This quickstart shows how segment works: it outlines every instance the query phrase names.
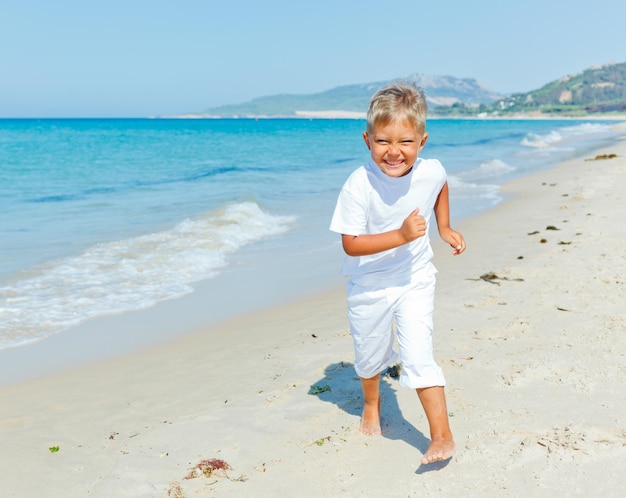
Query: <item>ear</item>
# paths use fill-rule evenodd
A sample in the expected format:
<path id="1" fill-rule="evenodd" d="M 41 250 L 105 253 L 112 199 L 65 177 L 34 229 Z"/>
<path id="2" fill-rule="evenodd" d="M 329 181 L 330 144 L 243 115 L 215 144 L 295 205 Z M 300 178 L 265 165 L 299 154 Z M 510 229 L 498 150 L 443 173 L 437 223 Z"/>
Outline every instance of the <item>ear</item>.
<path id="1" fill-rule="evenodd" d="M 429 133 L 425 132 L 422 137 L 421 142 L 419 148 L 420 153 L 424 147 L 426 142 L 428 138 L 428 134 Z"/>
<path id="2" fill-rule="evenodd" d="M 367 131 L 364 131 L 362 135 L 368 149 L 368 150 L 372 150 L 371 149 L 369 138 Z"/>

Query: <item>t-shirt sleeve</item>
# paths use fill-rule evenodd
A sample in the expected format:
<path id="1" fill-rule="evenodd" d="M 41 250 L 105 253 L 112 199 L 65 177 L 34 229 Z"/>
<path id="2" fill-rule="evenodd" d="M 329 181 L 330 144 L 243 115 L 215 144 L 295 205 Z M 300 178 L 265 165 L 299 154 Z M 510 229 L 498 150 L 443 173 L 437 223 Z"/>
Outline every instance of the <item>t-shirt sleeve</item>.
<path id="1" fill-rule="evenodd" d="M 330 230 L 337 233 L 357 236 L 366 233 L 367 216 L 365 204 L 362 199 L 356 196 L 344 186 L 339 195 L 335 209 L 331 221 Z"/>

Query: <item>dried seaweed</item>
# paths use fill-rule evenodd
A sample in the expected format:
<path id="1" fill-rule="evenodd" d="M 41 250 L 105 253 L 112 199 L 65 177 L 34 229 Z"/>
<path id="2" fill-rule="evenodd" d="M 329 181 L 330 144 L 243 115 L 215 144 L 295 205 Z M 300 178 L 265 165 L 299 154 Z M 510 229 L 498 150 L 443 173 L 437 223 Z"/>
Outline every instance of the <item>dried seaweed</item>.
<path id="1" fill-rule="evenodd" d="M 596 155 L 594 158 L 586 159 L 586 161 L 594 161 L 601 160 L 612 159 L 618 157 L 617 154 L 611 153 L 609 154 L 604 154 Z"/>
<path id="2" fill-rule="evenodd" d="M 232 481 L 244 481 L 248 479 L 243 475 L 238 478 L 231 478 L 226 471 L 233 469 L 228 463 L 223 460 L 213 458 L 215 459 L 205 459 L 200 461 L 189 473 L 184 479 L 192 479 L 203 476 L 206 477 L 224 477 Z"/>
<path id="3" fill-rule="evenodd" d="M 517 281 L 520 282 L 525 281 L 521 278 L 510 279 L 507 277 L 501 277 L 493 272 L 487 272 L 487 273 L 480 275 L 480 277 L 476 279 L 466 279 L 469 280 L 481 280 L 497 285 L 501 284 L 495 280 Z"/>
<path id="4" fill-rule="evenodd" d="M 316 395 L 326 392 L 331 390 L 330 386 L 325 384 L 326 385 L 314 385 L 310 386 L 310 389 L 309 394 Z"/>

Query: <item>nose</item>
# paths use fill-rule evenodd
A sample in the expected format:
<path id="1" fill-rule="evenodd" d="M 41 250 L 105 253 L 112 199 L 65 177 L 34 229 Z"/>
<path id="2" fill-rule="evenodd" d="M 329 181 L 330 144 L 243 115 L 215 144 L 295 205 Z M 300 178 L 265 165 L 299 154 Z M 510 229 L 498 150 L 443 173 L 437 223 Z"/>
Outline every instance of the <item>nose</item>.
<path id="1" fill-rule="evenodd" d="M 396 144 L 390 143 L 388 149 L 388 154 L 394 156 L 400 155 L 400 149 L 398 145 Z"/>

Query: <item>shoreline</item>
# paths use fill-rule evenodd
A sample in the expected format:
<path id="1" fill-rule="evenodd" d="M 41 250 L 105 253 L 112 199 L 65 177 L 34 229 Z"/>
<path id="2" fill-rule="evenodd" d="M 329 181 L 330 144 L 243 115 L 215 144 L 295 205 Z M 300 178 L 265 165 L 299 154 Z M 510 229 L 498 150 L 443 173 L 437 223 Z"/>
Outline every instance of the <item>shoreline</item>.
<path id="1" fill-rule="evenodd" d="M 592 154 L 617 154 L 616 158 L 587 162 L 585 156 L 507 183 L 502 190 L 508 198 L 492 210 L 454 225 L 465 235 L 469 251 L 454 259 L 440 240 L 433 240 L 438 277 L 435 311 L 435 355 L 446 374 L 449 411 L 459 453 L 448 465 L 418 466 L 428 442 L 426 424 L 414 394 L 386 378 L 383 383 L 383 438 L 368 438 L 357 432 L 361 393 L 352 366 L 352 343 L 346 326 L 344 286 L 209 325 L 192 326 L 189 333 L 169 341 L 0 388 L 3 411 L 0 428 L 6 451 L 0 473 L 0 488 L 5 496 L 44 496 L 54 490 L 65 496 L 166 496 L 177 482 L 188 496 L 230 496 L 287 495 L 298 487 L 304 496 L 342 495 L 347 496 L 544 496 L 554 494 L 617 496 L 625 481 L 626 436 L 620 416 L 626 411 L 624 364 L 624 230 L 618 207 L 625 201 L 626 143 L 623 139 Z M 183 479 L 201 459 L 222 459 L 232 467 L 227 475 Z M 330 390 L 319 395 L 309 395 L 310 385 L 328 385 Z"/>
<path id="2" fill-rule="evenodd" d="M 282 299 L 272 293 L 272 286 L 256 278 L 256 273 L 233 269 L 193 286 L 195 291 L 177 299 L 164 300 L 149 308 L 96 317 L 67 330 L 37 341 L 0 350 L 0 387 L 36 380 L 118 357 L 136 353 L 160 345 L 169 343 L 204 330 L 209 330 L 240 316 L 249 316 L 267 309 L 287 307 L 345 285 L 337 269 L 334 279 L 328 278 L 316 282 L 313 274 L 305 274 L 304 278 L 312 283 L 312 289 Z M 340 268 L 341 256 L 338 251 L 336 268 Z M 235 282 L 233 276 L 234 271 L 240 274 Z M 325 282 L 336 281 L 333 286 Z M 280 271 L 277 261 L 275 271 Z M 218 306 L 208 306 L 207 302 Z"/>
<path id="3" fill-rule="evenodd" d="M 366 120 L 366 113 L 355 111 L 312 111 L 311 115 L 306 115 L 307 111 L 296 111 L 300 114 L 286 116 L 251 115 L 243 116 L 222 116 L 185 114 L 175 115 L 103 117 L 79 117 L 73 116 L 51 117 L 0 117 L 0 120 L 9 121 L 17 121 L 40 120 L 44 121 L 61 120 L 186 120 L 196 120 L 200 119 L 215 120 L 269 120 L 273 119 L 316 120 Z M 575 116 L 516 115 L 510 116 L 449 116 L 437 115 L 429 116 L 428 120 L 527 120 L 566 121 L 570 120 L 581 121 L 605 121 L 626 122 L 626 113 L 622 114 Z"/>
<path id="4" fill-rule="evenodd" d="M 366 120 L 366 113 L 357 111 L 325 110 L 327 111 L 295 111 L 295 115 L 270 115 L 220 116 L 205 114 L 188 114 L 157 116 L 142 118 L 118 118 L 121 119 L 187 119 L 192 120 L 196 119 L 235 120 L 284 119 L 325 120 Z M 626 121 L 626 113 L 620 114 L 577 116 L 549 116 L 533 114 L 519 114 L 507 116 L 452 116 L 436 115 L 428 116 L 428 120 L 539 120 L 556 121 L 560 120 L 601 121 L 601 120 L 622 122 Z M 74 118 L 47 118 L 51 119 L 76 119 Z"/>
<path id="5" fill-rule="evenodd" d="M 0 386 L 49 374 L 79 365 L 126 353 L 167 341 L 199 328 L 212 326 L 241 312 L 233 303 L 243 300 L 245 313 L 280 304 L 281 299 L 271 297 L 281 293 L 277 285 L 264 276 L 273 273 L 266 271 L 263 277 L 246 272 L 246 263 L 235 265 L 213 279 L 194 284 L 194 291 L 190 294 L 174 299 L 167 299 L 147 308 L 91 318 L 65 331 L 28 343 L 14 346 L 0 350 Z M 344 284 L 338 273 L 343 256 L 338 245 L 333 268 L 327 271 L 334 272 L 334 278 L 322 278 L 311 269 L 301 277 L 312 289 L 294 296 L 289 295 L 287 301 L 292 301 L 323 290 L 324 285 L 333 280 L 338 287 Z M 285 255 L 278 264 L 271 258 L 264 258 L 263 265 L 276 271 L 290 274 L 289 267 L 300 272 L 294 265 L 293 257 Z M 326 265 L 330 260 L 331 256 L 325 254 L 313 264 Z M 505 188 L 499 192 L 504 203 L 510 195 Z M 615 130 L 626 128 L 626 123 L 610 125 Z M 483 208 L 477 214 L 469 213 L 469 219 L 484 214 Z M 238 274 L 241 284 L 228 281 Z M 208 308 L 210 302 L 215 313 L 204 313 Z M 458 213 L 453 213 L 458 221 Z M 256 303 L 259 296 L 264 297 Z M 250 248 L 244 248 L 243 253 Z"/>

